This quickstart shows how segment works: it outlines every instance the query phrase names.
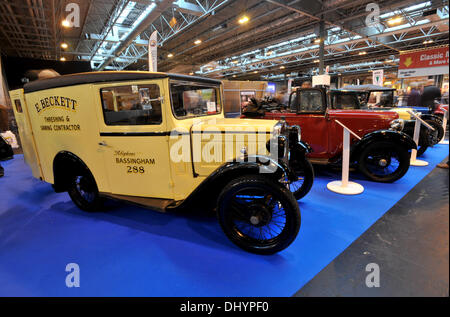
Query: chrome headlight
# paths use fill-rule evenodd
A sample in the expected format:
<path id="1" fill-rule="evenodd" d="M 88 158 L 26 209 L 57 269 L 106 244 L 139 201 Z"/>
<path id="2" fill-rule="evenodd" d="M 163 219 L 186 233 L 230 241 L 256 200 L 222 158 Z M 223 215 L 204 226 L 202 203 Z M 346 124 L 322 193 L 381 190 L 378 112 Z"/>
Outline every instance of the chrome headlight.
<path id="1" fill-rule="evenodd" d="M 399 131 L 399 132 L 403 131 L 405 125 L 405 121 L 402 119 L 396 119 L 390 122 L 390 129 L 395 131 Z"/>
<path id="2" fill-rule="evenodd" d="M 273 130 L 273 136 L 276 137 L 280 136 L 285 134 L 287 125 L 285 120 L 283 119 L 282 119 L 276 123 Z"/>

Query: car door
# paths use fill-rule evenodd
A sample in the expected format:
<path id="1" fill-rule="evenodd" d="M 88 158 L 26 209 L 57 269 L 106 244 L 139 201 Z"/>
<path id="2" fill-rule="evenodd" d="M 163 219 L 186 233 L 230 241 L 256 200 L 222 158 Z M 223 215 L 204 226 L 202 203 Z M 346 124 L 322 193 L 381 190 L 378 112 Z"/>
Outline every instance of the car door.
<path id="1" fill-rule="evenodd" d="M 297 124 L 300 124 L 302 131 L 302 139 L 306 142 L 314 149 L 310 156 L 312 158 L 328 158 L 329 142 L 328 119 L 326 115 L 326 106 L 327 108 L 326 96 L 321 89 L 312 88 L 310 89 L 299 89 L 296 94 L 295 99 L 297 106 L 297 113 L 296 117 L 299 119 Z"/>
<path id="2" fill-rule="evenodd" d="M 128 83 L 119 83 L 99 85 L 97 87 L 100 108 L 99 121 L 100 133 L 100 140 L 98 148 L 104 155 L 108 178 L 112 194 L 134 196 L 172 199 L 172 193 L 168 142 L 169 134 L 167 130 L 166 110 L 169 106 L 164 103 L 170 102 L 170 98 L 166 98 L 167 92 L 163 80 L 153 80 Z"/>

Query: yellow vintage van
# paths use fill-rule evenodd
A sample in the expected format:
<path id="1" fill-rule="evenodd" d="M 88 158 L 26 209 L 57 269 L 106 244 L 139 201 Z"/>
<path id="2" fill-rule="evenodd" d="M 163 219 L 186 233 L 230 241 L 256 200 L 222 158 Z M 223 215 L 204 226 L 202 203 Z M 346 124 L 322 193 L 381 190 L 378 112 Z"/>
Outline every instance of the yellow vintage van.
<path id="1" fill-rule="evenodd" d="M 294 184 L 302 181 L 289 166 L 288 158 L 291 150 L 306 154 L 307 150 L 300 140 L 300 127 L 289 127 L 285 121 L 226 119 L 222 111 L 222 83 L 217 80 L 173 74 L 123 71 L 119 72 L 97 72 L 68 75 L 26 83 L 23 89 L 13 90 L 10 94 L 23 146 L 25 162 L 31 167 L 33 176 L 51 184 L 56 192 L 68 192 L 74 203 L 82 210 L 98 211 L 105 197 L 124 200 L 164 212 L 200 201 L 216 209 L 219 221 L 226 235 L 238 246 L 248 251 L 263 254 L 275 253 L 287 247 L 296 238 L 300 225 L 300 211 L 292 190 L 297 193 L 302 186 Z"/>

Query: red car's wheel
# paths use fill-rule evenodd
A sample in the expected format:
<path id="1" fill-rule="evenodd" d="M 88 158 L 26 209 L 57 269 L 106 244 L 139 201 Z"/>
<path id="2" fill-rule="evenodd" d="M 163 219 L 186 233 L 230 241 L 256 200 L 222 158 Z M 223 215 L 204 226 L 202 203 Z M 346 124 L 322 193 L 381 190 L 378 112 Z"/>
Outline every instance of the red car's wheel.
<path id="1" fill-rule="evenodd" d="M 405 175 L 409 168 L 410 164 L 410 152 L 405 148 L 394 143 L 390 142 L 381 141 L 379 142 L 375 142 L 367 146 L 361 153 L 358 161 L 359 165 L 359 169 L 365 176 L 374 181 L 388 183 L 396 181 Z"/>

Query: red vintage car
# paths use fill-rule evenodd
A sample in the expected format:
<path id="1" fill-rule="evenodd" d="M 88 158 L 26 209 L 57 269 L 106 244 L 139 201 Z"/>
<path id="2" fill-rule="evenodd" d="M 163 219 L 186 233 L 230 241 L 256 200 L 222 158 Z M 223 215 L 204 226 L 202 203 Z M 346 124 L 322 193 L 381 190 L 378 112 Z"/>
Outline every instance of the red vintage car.
<path id="1" fill-rule="evenodd" d="M 338 120 L 362 138 L 351 137 L 351 163 L 361 171 L 365 176 L 374 181 L 381 182 L 393 182 L 399 179 L 408 171 L 410 164 L 410 151 L 418 148 L 411 137 L 401 132 L 404 121 L 398 119 L 398 114 L 390 111 L 381 111 L 373 112 L 361 110 L 340 110 L 329 107 L 329 95 L 324 88 L 309 88 L 307 89 L 299 89 L 292 94 L 287 109 L 281 111 L 275 110 L 268 112 L 259 112 L 251 118 L 272 119 L 279 120 L 284 118 L 291 125 L 297 125 L 301 127 L 301 141 L 310 145 L 311 149 L 308 157 L 313 164 L 339 164 L 342 156 L 343 140 L 343 128 L 335 121 Z M 291 164 L 295 166 L 296 155 L 294 151 L 291 155 Z M 249 116 L 243 115 L 243 119 Z M 302 169 L 301 165 L 298 169 Z"/>

